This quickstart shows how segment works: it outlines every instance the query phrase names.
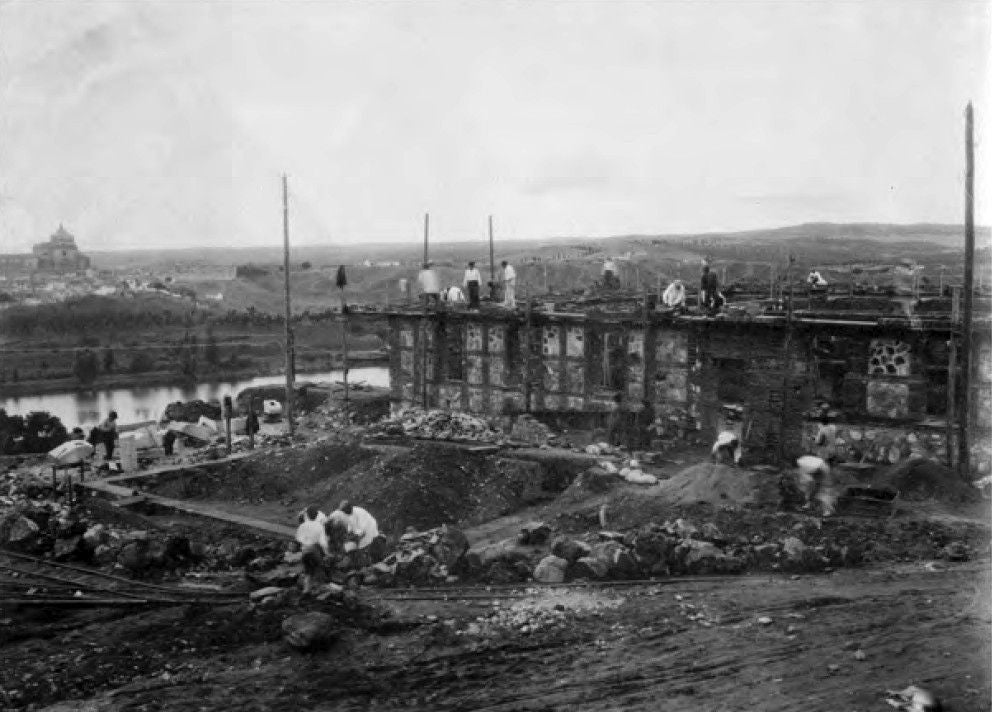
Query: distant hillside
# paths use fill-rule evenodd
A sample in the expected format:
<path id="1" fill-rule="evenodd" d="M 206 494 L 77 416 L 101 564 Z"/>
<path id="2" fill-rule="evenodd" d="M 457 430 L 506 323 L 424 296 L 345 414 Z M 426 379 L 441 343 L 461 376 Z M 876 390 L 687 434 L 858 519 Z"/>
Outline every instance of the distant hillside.
<path id="1" fill-rule="evenodd" d="M 904 225 L 864 223 L 849 224 L 807 223 L 799 225 L 750 231 L 692 234 L 625 235 L 600 238 L 561 236 L 543 239 L 496 240 L 497 259 L 527 260 L 532 257 L 550 258 L 562 253 L 571 253 L 578 245 L 588 254 L 612 254 L 649 247 L 666 247 L 668 259 L 691 259 L 710 246 L 733 244 L 776 246 L 782 252 L 803 247 L 822 249 L 824 241 L 838 242 L 837 247 L 850 246 L 852 242 L 869 241 L 907 250 L 905 257 L 918 258 L 921 251 L 963 251 L 963 225 L 922 224 Z M 212 247 L 196 249 L 99 251 L 90 253 L 98 267 L 119 269 L 137 266 L 167 266 L 174 263 L 195 261 L 207 264 L 228 265 L 249 263 L 274 264 L 282 262 L 281 244 L 276 234 L 271 248 Z M 412 241 L 408 243 L 373 243 L 362 245 L 309 245 L 293 246 L 291 254 L 293 264 L 308 260 L 315 265 L 358 264 L 367 259 L 374 261 L 395 260 L 417 262 L 422 256 L 422 242 Z M 474 259 L 482 263 L 488 263 L 488 243 L 481 238 L 477 241 L 431 243 L 431 256 L 433 260 L 459 262 Z M 992 228 L 979 226 L 976 230 L 976 244 L 979 248 L 992 246 Z"/>

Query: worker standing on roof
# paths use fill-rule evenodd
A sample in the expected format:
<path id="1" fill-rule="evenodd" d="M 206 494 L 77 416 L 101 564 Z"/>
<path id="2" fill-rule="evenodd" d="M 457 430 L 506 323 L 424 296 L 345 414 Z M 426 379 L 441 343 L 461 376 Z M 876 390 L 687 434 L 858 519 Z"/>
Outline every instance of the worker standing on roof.
<path id="1" fill-rule="evenodd" d="M 516 277 L 515 269 L 505 259 L 501 264 L 503 271 L 502 279 L 503 285 L 503 307 L 510 309 L 516 309 L 515 295 Z"/>
<path id="2" fill-rule="evenodd" d="M 433 268 L 433 263 L 429 262 L 425 262 L 422 269 L 418 274 L 417 281 L 428 306 L 432 305 L 436 306 L 439 300 L 440 294 L 440 283 L 436 272 Z"/>
<path id="3" fill-rule="evenodd" d="M 463 279 L 463 286 L 468 291 L 469 309 L 478 309 L 479 305 L 481 276 L 479 271 L 475 266 L 475 261 L 470 261 L 465 271 Z"/>
<path id="4" fill-rule="evenodd" d="M 704 264 L 700 282 L 700 307 L 704 309 L 712 315 L 719 307 L 718 299 L 720 299 L 719 290 L 719 281 L 715 272 L 711 271 L 708 265 Z"/>
<path id="5" fill-rule="evenodd" d="M 807 284 L 814 289 L 825 289 L 828 285 L 828 283 L 816 269 L 811 269 L 807 277 Z"/>
<path id="6" fill-rule="evenodd" d="M 662 296 L 662 301 L 665 306 L 671 308 L 680 308 L 685 305 L 686 297 L 686 293 L 684 285 L 680 279 L 676 279 L 667 287 Z"/>

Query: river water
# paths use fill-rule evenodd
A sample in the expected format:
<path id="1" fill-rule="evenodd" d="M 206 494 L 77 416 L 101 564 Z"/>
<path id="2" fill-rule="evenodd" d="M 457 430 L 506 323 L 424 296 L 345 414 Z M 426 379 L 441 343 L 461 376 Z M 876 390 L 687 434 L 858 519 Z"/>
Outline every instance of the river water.
<path id="1" fill-rule="evenodd" d="M 85 428 L 97 424 L 113 409 L 118 413 L 118 421 L 121 425 L 159 419 L 168 404 L 177 401 L 222 399 L 229 394 L 234 399 L 243 388 L 256 386 L 284 384 L 285 376 L 260 377 L 244 380 L 204 383 L 188 386 L 137 387 L 55 393 L 32 396 L 0 398 L 0 405 L 7 413 L 24 415 L 32 411 L 46 411 L 58 417 L 68 429 L 78 425 Z M 349 369 L 349 382 L 385 387 L 389 386 L 388 368 L 379 366 Z M 297 382 L 309 381 L 314 383 L 341 380 L 341 370 L 310 374 L 297 374 Z"/>

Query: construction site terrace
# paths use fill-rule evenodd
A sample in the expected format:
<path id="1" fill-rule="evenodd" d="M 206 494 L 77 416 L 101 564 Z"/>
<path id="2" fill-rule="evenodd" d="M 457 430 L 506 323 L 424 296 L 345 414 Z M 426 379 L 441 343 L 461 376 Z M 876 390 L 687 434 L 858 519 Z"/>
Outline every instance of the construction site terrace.
<path id="1" fill-rule="evenodd" d="M 60 710 L 333 710 L 883 709 L 912 702 L 896 694 L 912 685 L 928 689 L 953 710 L 992 710 L 989 492 L 992 377 L 988 296 L 975 294 L 967 340 L 962 289 L 867 288 L 838 284 L 812 292 L 796 274 L 795 284 L 737 289 L 717 313 L 701 310 L 692 287 L 682 309 L 661 307 L 659 290 L 586 289 L 580 294 L 520 294 L 513 310 L 484 299 L 479 309 L 441 304 L 350 305 L 341 327 L 362 319 L 388 323 L 389 389 L 333 383 L 297 384 L 291 403 L 271 389 L 295 420 L 266 423 L 250 447 L 245 438 L 187 428 L 178 452 L 165 456 L 153 427 L 133 469 L 102 468 L 99 448 L 85 471 L 58 470 L 43 455 L 4 456 L 0 485 L 0 701 L 5 709 Z M 371 513 L 382 536 L 368 550 L 332 553 L 315 573 L 293 543 L 302 510 L 311 505 L 328 514 L 345 500 Z M 836 429 L 829 476 L 815 499 L 804 489 L 794 459 L 814 452 L 825 419 Z M 742 451 L 736 462 L 712 448 L 721 432 L 737 437 Z M 172 419 L 200 424 L 206 405 L 186 404 Z"/>

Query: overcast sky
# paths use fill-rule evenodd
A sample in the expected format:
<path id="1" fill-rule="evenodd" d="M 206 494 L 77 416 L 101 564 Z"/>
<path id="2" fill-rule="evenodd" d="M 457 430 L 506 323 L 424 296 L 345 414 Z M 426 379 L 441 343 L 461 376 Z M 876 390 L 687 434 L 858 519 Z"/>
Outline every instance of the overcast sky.
<path id="1" fill-rule="evenodd" d="M 278 243 L 281 238 L 279 174 L 290 175 L 294 242 L 303 243 L 420 240 L 423 212 L 430 211 L 435 239 L 482 238 L 487 214 L 494 213 L 498 238 L 754 229 L 811 221 L 962 222 L 964 106 L 975 102 L 980 149 L 989 101 L 990 2 L 957 0 L 718 2 L 442 2 L 146 1 L 0 0 L 0 250 L 23 250 L 64 222 L 86 249 Z M 979 158 L 979 223 L 988 223 L 989 165 Z"/>

